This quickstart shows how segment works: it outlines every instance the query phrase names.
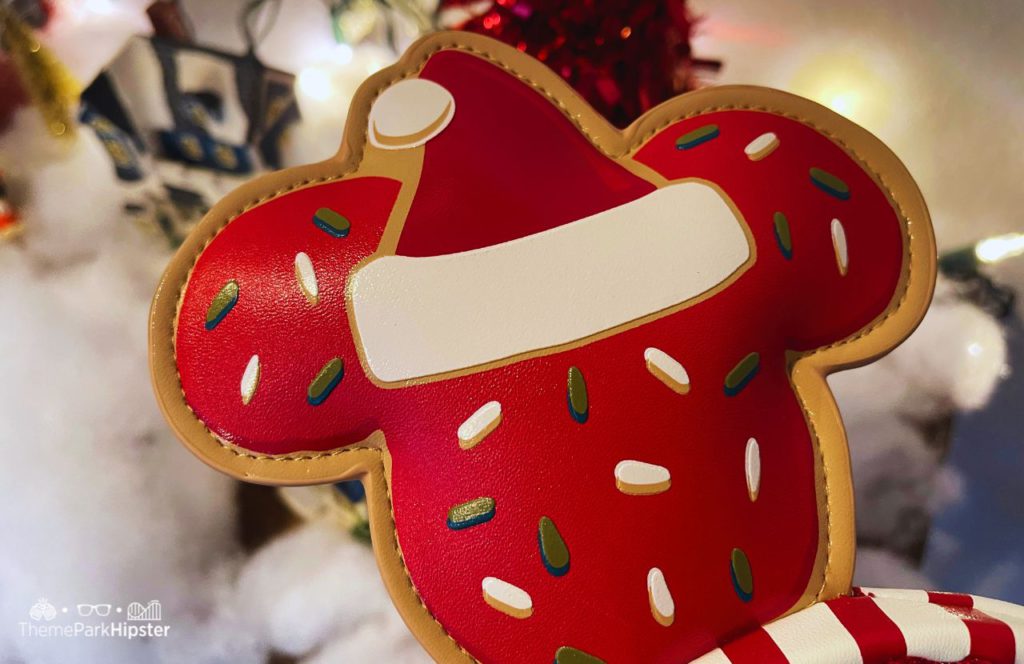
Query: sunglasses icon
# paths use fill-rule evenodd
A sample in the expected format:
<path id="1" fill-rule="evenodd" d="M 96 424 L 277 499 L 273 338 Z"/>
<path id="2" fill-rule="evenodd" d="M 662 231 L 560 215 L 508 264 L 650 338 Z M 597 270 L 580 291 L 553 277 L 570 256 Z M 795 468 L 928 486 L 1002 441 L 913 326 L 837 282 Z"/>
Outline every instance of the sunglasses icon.
<path id="1" fill-rule="evenodd" d="M 112 606 L 111 604 L 77 604 L 77 609 L 79 616 L 86 617 L 94 615 L 101 617 L 109 616 Z"/>

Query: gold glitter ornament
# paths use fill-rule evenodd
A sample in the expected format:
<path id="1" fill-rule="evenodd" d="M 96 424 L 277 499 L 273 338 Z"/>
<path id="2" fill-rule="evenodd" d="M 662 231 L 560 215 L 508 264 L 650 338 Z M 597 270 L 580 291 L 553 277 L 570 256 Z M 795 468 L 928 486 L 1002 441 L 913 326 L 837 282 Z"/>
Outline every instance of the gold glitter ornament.
<path id="1" fill-rule="evenodd" d="M 37 40 L 31 28 L 9 7 L 0 4 L 0 45 L 9 55 L 24 87 L 45 121 L 49 132 L 56 137 L 71 137 L 75 134 L 71 108 L 77 103 L 81 88 L 70 72 L 56 57 L 52 52 Z"/>

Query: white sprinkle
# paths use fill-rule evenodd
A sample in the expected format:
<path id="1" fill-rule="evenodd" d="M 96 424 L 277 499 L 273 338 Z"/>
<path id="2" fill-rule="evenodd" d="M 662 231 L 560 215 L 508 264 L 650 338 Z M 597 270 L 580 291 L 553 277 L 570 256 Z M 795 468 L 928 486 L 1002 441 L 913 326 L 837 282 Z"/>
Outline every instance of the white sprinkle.
<path id="1" fill-rule="evenodd" d="M 650 570 L 647 577 L 647 590 L 652 614 L 657 622 L 666 627 L 672 624 L 675 610 L 674 601 L 665 579 L 664 575 L 660 569 L 655 567 Z"/>
<path id="2" fill-rule="evenodd" d="M 495 577 L 485 577 L 482 582 L 482 589 L 484 598 L 488 605 L 495 609 L 513 617 L 522 619 L 531 616 L 533 611 L 532 597 L 524 590 L 520 588 Z"/>
<path id="3" fill-rule="evenodd" d="M 307 254 L 303 252 L 299 252 L 295 257 L 295 273 L 300 288 L 307 300 L 312 304 L 317 304 L 319 292 L 317 278 L 311 260 Z"/>
<path id="4" fill-rule="evenodd" d="M 670 474 L 667 468 L 657 465 L 634 460 L 622 460 L 615 466 L 614 473 L 617 488 L 622 492 L 629 495 L 649 495 L 661 493 L 667 490 L 671 484 Z"/>
<path id="5" fill-rule="evenodd" d="M 767 132 L 759 136 L 750 142 L 744 149 L 746 155 L 753 161 L 758 161 L 766 157 L 777 148 L 779 144 L 779 140 L 776 134 L 772 132 Z"/>
<path id="6" fill-rule="evenodd" d="M 759 448 L 759 444 L 755 438 L 748 438 L 745 454 L 745 470 L 748 493 L 751 501 L 756 501 L 759 493 L 761 478 L 761 464 Z"/>
<path id="7" fill-rule="evenodd" d="M 650 347 L 643 352 L 647 368 L 652 374 L 667 385 L 671 389 L 680 394 L 686 394 L 690 388 L 689 377 L 684 367 L 676 360 L 658 348 Z"/>
<path id="8" fill-rule="evenodd" d="M 261 370 L 259 356 L 254 354 L 250 359 L 242 375 L 240 385 L 240 389 L 243 405 L 248 405 L 252 399 L 259 383 Z"/>
<path id="9" fill-rule="evenodd" d="M 840 274 L 846 276 L 848 269 L 848 253 L 847 242 L 844 228 L 841 222 L 837 219 L 833 219 L 831 223 L 831 233 L 836 259 Z"/>
<path id="10" fill-rule="evenodd" d="M 457 432 L 461 449 L 470 449 L 480 442 L 500 424 L 502 415 L 500 402 L 496 401 L 489 401 L 482 406 L 460 425 Z"/>

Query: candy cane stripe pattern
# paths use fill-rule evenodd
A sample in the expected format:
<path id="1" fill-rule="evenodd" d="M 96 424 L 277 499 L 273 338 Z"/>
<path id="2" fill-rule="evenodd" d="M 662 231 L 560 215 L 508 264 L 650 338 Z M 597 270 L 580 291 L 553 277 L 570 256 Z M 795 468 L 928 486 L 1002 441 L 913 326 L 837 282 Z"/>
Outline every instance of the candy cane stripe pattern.
<path id="1" fill-rule="evenodd" d="M 401 615 L 432 657 L 445 663 L 600 662 L 619 664 L 690 661 L 725 643 L 718 656 L 744 661 L 809 661 L 805 647 L 842 659 L 873 652 L 929 658 L 983 651 L 1008 660 L 1009 612 L 864 595 L 822 603 L 851 593 L 854 547 L 849 451 L 825 376 L 885 354 L 913 330 L 927 307 L 934 280 L 935 254 L 927 209 L 907 170 L 876 138 L 820 105 L 776 91 L 744 86 L 705 89 L 668 101 L 620 132 L 589 108 L 556 73 L 515 49 L 469 33 L 440 33 L 413 45 L 399 63 L 372 76 L 353 99 L 340 152 L 325 162 L 269 174 L 240 188 L 216 205 L 180 248 L 162 280 L 151 311 L 151 363 L 159 404 L 182 441 L 206 463 L 241 480 L 280 485 L 324 484 L 360 479 L 366 490 L 371 537 L 383 579 Z"/>
<path id="2" fill-rule="evenodd" d="M 1004 602 L 969 595 L 908 590 L 863 588 L 855 594 L 815 605 L 762 627 L 756 631 L 696 659 L 695 664 L 750 664 L 768 662 L 791 664 L 883 664 L 891 662 L 946 663 L 969 661 L 973 664 L 1019 664 L 1024 662 L 1024 608 Z"/>

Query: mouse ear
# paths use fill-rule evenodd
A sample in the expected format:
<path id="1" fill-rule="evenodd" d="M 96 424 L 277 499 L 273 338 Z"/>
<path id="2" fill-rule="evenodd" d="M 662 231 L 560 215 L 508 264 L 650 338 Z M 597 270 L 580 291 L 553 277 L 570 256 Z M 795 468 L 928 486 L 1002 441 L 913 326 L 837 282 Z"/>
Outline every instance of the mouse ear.
<path id="1" fill-rule="evenodd" d="M 157 392 L 164 409 L 184 440 L 204 459 L 236 475 L 249 473 L 233 462 L 277 455 L 314 454 L 363 441 L 378 428 L 366 393 L 374 387 L 363 377 L 346 314 L 346 281 L 354 265 L 376 250 L 402 183 L 382 177 L 358 177 L 294 190 L 235 214 L 223 204 L 215 209 L 173 261 L 153 307 L 152 355 Z"/>
<path id="2" fill-rule="evenodd" d="M 876 336 L 873 346 L 832 358 L 831 366 L 860 363 L 892 348 L 914 328 L 927 305 L 934 280 L 934 247 L 926 208 L 917 187 L 898 159 L 877 139 L 853 123 L 812 102 L 772 90 L 736 86 L 702 91 L 686 95 L 691 107 L 708 109 L 662 125 L 633 157 L 670 180 L 697 177 L 719 187 L 748 227 L 757 262 L 741 279 L 755 281 L 756 300 L 745 303 L 747 322 L 765 327 L 764 334 L 780 334 L 790 351 L 805 352 L 860 339 L 885 326 L 889 334 Z"/>

